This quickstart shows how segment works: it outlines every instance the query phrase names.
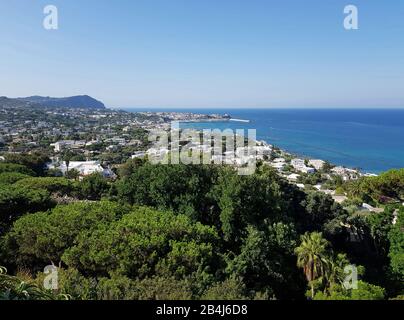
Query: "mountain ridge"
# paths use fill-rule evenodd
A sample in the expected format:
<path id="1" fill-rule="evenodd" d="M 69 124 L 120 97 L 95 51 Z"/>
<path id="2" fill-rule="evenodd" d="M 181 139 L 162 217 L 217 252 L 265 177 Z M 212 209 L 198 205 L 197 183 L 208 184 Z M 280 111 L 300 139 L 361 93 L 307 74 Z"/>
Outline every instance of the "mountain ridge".
<path id="1" fill-rule="evenodd" d="M 82 95 L 80 96 L 75 96 L 59 98 L 38 96 L 34 96 L 17 98 L 11 98 L 4 96 L 0 96 L 0 107 L 27 107 L 58 108 L 66 108 L 89 109 L 106 109 L 106 106 L 102 102 L 91 97 L 87 95 Z"/>
<path id="2" fill-rule="evenodd" d="M 29 103 L 46 107 L 56 107 L 75 108 L 98 109 L 106 109 L 105 105 L 100 101 L 88 95 L 81 95 L 66 97 L 56 98 L 58 97 L 41 96 L 35 95 L 37 96 L 23 97 L 13 99 L 22 102 Z"/>

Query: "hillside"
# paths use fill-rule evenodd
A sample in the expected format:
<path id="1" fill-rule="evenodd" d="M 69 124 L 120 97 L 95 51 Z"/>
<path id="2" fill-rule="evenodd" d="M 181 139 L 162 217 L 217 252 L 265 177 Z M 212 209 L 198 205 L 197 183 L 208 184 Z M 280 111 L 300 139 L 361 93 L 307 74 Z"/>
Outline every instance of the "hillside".
<path id="1" fill-rule="evenodd" d="M 2 96 L 1 98 L 0 96 L 0 107 L 3 108 L 19 108 L 36 106 L 40 107 L 41 106 L 33 102 L 15 99 L 10 98 Z"/>
<path id="2" fill-rule="evenodd" d="M 105 105 L 101 102 L 87 95 L 82 95 L 80 96 L 76 96 L 59 98 L 51 97 L 34 96 L 22 98 L 18 98 L 18 100 L 26 102 L 38 104 L 47 107 L 56 107 L 79 108 L 85 108 L 100 109 L 104 109 Z"/>

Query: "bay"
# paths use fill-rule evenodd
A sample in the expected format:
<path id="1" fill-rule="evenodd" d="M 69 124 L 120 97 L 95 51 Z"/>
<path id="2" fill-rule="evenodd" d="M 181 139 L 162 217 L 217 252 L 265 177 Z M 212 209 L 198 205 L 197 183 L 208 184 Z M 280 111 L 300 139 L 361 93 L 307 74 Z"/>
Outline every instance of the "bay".
<path id="1" fill-rule="evenodd" d="M 250 120 L 250 122 L 214 122 L 182 123 L 181 128 L 214 129 L 257 129 L 257 140 L 264 140 L 280 148 L 299 156 L 327 160 L 334 164 L 355 168 L 361 168 L 364 172 L 377 173 L 395 168 L 404 168 L 404 109 L 278 109 L 202 109 L 181 109 L 177 108 L 165 109 L 132 108 L 124 110 L 133 112 L 144 111 L 163 111 L 190 112 L 210 114 L 215 113 L 230 114 L 232 118 Z"/>

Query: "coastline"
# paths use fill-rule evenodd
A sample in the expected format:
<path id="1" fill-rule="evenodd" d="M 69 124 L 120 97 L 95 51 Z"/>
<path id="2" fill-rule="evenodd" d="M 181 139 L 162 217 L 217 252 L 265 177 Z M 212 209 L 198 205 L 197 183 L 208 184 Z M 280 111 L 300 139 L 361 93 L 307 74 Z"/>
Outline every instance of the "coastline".
<path id="1" fill-rule="evenodd" d="M 324 159 L 333 164 L 350 168 L 361 168 L 362 171 L 377 174 L 393 169 L 404 168 L 404 128 L 401 123 L 404 116 L 404 109 L 398 108 L 381 108 L 345 108 L 341 109 L 303 108 L 264 108 L 260 109 L 224 108 L 209 109 L 203 108 L 176 108 L 168 109 L 124 108 L 120 110 L 132 113 L 146 112 L 163 113 L 185 113 L 204 114 L 229 115 L 229 119 L 208 119 L 204 117 L 194 121 L 180 120 L 184 127 L 198 128 L 237 129 L 257 129 L 257 139 L 267 141 L 274 144 L 281 149 L 298 156 L 316 159 Z M 230 119 L 250 120 L 248 122 L 230 121 Z"/>
<path id="2" fill-rule="evenodd" d="M 232 120 L 230 119 L 224 119 L 226 118 L 220 119 L 211 119 L 207 118 L 205 119 L 195 119 L 183 120 L 179 120 L 179 122 L 184 123 L 202 123 L 219 122 L 228 122 Z"/>
<path id="3" fill-rule="evenodd" d="M 297 158 L 301 158 L 305 160 L 320 160 L 330 164 L 335 167 L 341 167 L 349 170 L 356 171 L 359 175 L 364 176 L 370 176 L 374 175 L 377 176 L 379 175 L 373 172 L 364 171 L 360 169 L 356 169 L 348 166 L 335 164 L 330 161 L 326 159 L 322 159 L 313 157 L 308 155 L 300 154 L 293 151 L 278 147 L 276 145 L 265 139 L 263 140 L 258 140 L 259 139 L 255 140 L 256 145 L 264 143 L 266 145 L 271 146 L 275 148 L 284 156 Z M 220 123 L 218 122 L 225 123 L 232 122 L 251 123 L 251 120 L 243 119 L 231 118 L 229 119 L 204 119 L 184 121 L 179 121 L 181 125 L 181 123 L 210 123 L 215 122 Z M 204 130 L 199 128 L 193 128 L 197 131 Z"/>

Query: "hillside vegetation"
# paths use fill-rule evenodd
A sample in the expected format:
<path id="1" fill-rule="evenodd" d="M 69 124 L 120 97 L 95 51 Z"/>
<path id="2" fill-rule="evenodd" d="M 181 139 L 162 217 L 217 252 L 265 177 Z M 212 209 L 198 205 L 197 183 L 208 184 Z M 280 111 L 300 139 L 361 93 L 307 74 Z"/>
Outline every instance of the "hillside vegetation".
<path id="1" fill-rule="evenodd" d="M 152 165 L 143 161 L 131 161 L 120 168 L 118 181 L 107 181 L 97 175 L 90 176 L 81 181 L 47 176 L 47 172 L 39 170 L 38 162 L 24 164 L 0 163 L 0 265 L 5 266 L 0 275 L 0 297 L 20 299 L 126 299 L 341 299 L 390 299 L 403 294 L 404 262 L 404 207 L 399 203 L 390 202 L 382 213 L 362 214 L 348 211 L 334 202 L 330 196 L 317 192 L 304 192 L 289 183 L 268 167 L 260 167 L 253 176 L 240 176 L 230 167 L 218 166 Z M 404 170 L 388 172 L 377 178 L 366 178 L 346 186 L 353 197 L 368 197 L 379 202 L 382 197 L 401 199 L 403 192 L 402 183 Z M 59 267 L 58 290 L 48 291 L 43 289 L 44 267 L 52 264 Z M 360 280 L 357 289 L 344 288 L 345 267 L 352 264 L 357 266 Z M 32 294 L 22 297 L 16 288 L 22 279 L 31 286 Z"/>

